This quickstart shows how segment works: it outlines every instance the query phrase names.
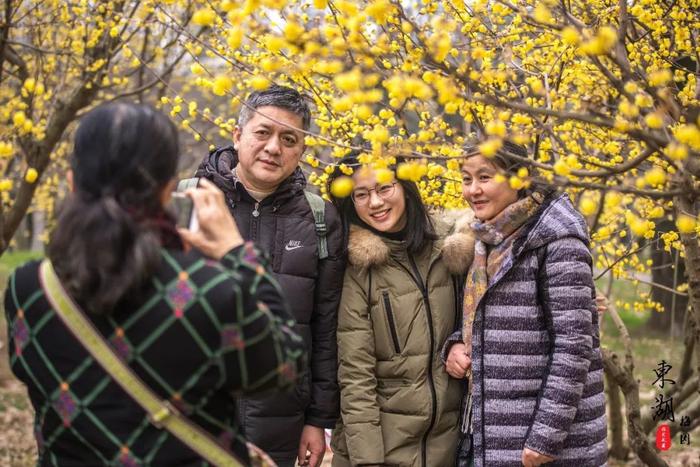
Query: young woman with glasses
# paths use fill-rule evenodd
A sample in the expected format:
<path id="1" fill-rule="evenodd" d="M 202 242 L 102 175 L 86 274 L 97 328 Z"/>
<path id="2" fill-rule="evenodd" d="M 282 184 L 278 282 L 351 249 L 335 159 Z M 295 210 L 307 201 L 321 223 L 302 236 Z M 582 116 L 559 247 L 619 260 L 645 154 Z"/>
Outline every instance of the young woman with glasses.
<path id="1" fill-rule="evenodd" d="M 439 357 L 441 345 L 459 324 L 459 281 L 456 276 L 464 273 L 470 264 L 473 251 L 473 239 L 467 235 L 454 236 L 448 255 L 439 235 L 448 230 L 446 225 L 429 218 L 415 183 L 402 180 L 378 182 L 374 170 L 359 167 L 357 157 L 349 156 L 340 162 L 354 169 L 354 189 L 350 197 L 332 199 L 343 219 L 349 263 L 346 271 L 338 319 L 339 382 L 341 390 L 341 420 L 334 431 L 331 445 L 334 451 L 333 466 L 365 465 L 402 466 L 448 466 L 454 463 L 457 442 L 460 400 L 463 389 L 459 380 L 448 377 Z M 329 183 L 342 174 L 339 168 L 331 175 Z"/>

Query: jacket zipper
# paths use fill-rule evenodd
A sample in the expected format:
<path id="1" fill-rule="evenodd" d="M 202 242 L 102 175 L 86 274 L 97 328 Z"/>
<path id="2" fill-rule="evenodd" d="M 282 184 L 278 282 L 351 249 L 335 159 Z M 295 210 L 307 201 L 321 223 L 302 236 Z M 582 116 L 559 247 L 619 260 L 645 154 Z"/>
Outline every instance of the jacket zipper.
<path id="1" fill-rule="evenodd" d="M 256 202 L 254 205 L 253 210 L 251 214 L 252 215 L 251 232 L 251 240 L 256 241 L 258 238 L 258 231 L 260 211 L 259 209 L 260 205 L 260 202 Z"/>
<path id="2" fill-rule="evenodd" d="M 482 454 L 482 465 L 486 466 L 486 459 L 485 452 L 486 454 L 485 429 L 485 405 L 484 401 L 485 393 L 485 380 L 482 373 L 480 384 L 481 392 L 481 402 L 480 406 L 481 418 L 481 432 Z M 484 365 L 484 353 L 483 348 L 485 336 L 485 306 L 482 311 L 480 330 L 480 340 L 482 348 L 480 358 L 480 368 L 483 373 Z M 473 416 L 474 410 L 472 409 L 471 413 L 472 421 L 469 422 L 472 425 L 470 431 L 473 431 Z M 486 296 L 487 290 L 482 297 L 482 300 Z M 479 312 L 478 304 L 475 312 Z M 474 377 L 474 373 L 472 370 L 472 378 Z M 474 399 L 472 398 L 472 404 Z"/>
<path id="3" fill-rule="evenodd" d="M 459 280 L 461 280 L 454 276 L 452 278 L 453 291 L 455 302 L 455 313 L 454 320 L 453 331 L 456 331 L 459 327 L 461 322 L 463 306 L 463 301 L 461 297 Z M 461 282 L 464 283 L 464 281 Z"/>
<path id="4" fill-rule="evenodd" d="M 399 341 L 392 309 L 390 300 L 388 292 L 384 291 L 382 293 L 385 311 L 389 324 L 389 328 L 394 347 L 395 353 L 400 355 L 400 348 Z"/>
<path id="5" fill-rule="evenodd" d="M 402 265 L 407 271 L 421 291 L 423 300 L 425 307 L 429 333 L 430 347 L 428 362 L 428 375 L 429 387 L 431 395 L 431 405 L 432 409 L 429 424 L 421 440 L 421 466 L 427 467 L 427 439 L 434 426 L 436 420 L 437 404 L 436 390 L 433 375 L 433 364 L 435 339 L 433 327 L 432 313 L 427 288 L 423 281 L 418 268 L 412 255 L 409 252 L 408 257 L 413 272 L 409 271 Z M 428 278 L 434 262 L 430 264 L 426 278 Z"/>

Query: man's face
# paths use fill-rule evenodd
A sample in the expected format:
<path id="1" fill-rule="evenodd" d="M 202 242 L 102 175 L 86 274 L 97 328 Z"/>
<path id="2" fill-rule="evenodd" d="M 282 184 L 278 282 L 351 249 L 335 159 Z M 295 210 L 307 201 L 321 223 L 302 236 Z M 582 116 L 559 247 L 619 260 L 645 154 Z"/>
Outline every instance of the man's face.
<path id="1" fill-rule="evenodd" d="M 271 106 L 258 107 L 251 119 L 241 128 L 236 128 L 233 134 L 234 147 L 237 151 L 239 162 L 236 169 L 236 174 L 243 182 L 245 186 L 256 191 L 271 191 L 275 189 L 294 172 L 305 148 L 303 133 L 290 127 L 302 128 L 302 117 L 282 108 Z"/>

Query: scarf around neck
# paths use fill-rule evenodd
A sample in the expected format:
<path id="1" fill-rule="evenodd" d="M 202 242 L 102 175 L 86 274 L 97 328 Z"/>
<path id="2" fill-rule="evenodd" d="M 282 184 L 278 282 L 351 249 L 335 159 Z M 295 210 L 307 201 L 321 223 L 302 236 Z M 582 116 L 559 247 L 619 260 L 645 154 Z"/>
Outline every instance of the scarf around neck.
<path id="1" fill-rule="evenodd" d="M 471 225 L 477 239 L 474 259 L 467 274 L 464 293 L 463 316 L 463 339 L 466 346 L 467 354 L 471 357 L 473 325 L 476 309 L 487 289 L 490 281 L 502 266 L 504 261 L 511 253 L 513 243 L 522 227 L 535 213 L 544 199 L 541 193 L 536 192 L 509 205 L 493 218 L 486 221 L 475 220 Z"/>
<path id="2" fill-rule="evenodd" d="M 536 192 L 509 205 L 493 218 L 487 221 L 476 221 L 471 224 L 472 229 L 477 239 L 473 261 L 468 272 L 464 291 L 462 335 L 467 355 L 472 358 L 472 345 L 473 325 L 477 307 L 488 287 L 489 283 L 502 266 L 504 262 L 511 254 L 513 242 L 524 225 L 536 212 L 545 197 L 541 194 Z M 462 433 L 472 433 L 472 398 L 473 388 L 472 365 L 466 373 L 468 380 L 468 389 L 463 411 L 461 429 Z"/>

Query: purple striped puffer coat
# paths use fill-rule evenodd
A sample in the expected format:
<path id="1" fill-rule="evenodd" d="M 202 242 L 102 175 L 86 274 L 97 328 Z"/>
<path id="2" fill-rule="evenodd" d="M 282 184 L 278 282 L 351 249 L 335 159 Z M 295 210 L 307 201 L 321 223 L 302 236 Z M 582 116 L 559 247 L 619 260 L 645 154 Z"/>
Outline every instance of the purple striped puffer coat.
<path id="1" fill-rule="evenodd" d="M 606 464 L 607 457 L 605 404 L 597 311 L 594 304 L 594 288 L 586 222 L 574 208 L 567 195 L 554 194 L 547 197 L 532 219 L 518 232 L 511 254 L 489 281 L 487 291 L 477 307 L 472 341 L 473 389 L 473 434 L 475 467 L 519 467 L 524 446 L 556 459 L 546 466 L 598 466 Z M 460 330 L 447 341 L 443 351 L 443 359 L 451 344 L 462 340 Z M 477 240 L 477 250 L 486 246 Z"/>

